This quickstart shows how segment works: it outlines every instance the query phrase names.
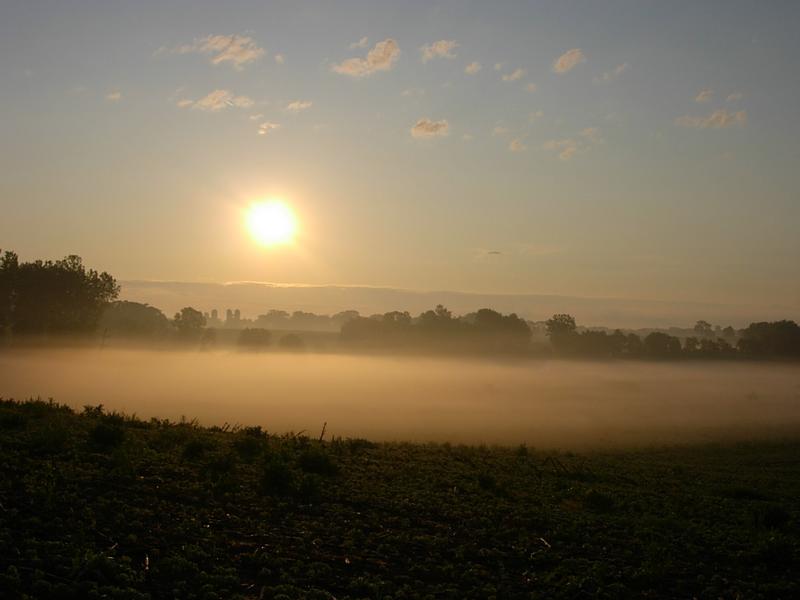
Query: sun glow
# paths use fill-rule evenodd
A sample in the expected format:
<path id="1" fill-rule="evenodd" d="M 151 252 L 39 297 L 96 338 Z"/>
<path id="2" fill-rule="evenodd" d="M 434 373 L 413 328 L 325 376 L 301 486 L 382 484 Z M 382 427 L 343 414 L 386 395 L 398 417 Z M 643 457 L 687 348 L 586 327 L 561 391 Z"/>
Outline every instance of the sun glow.
<path id="1" fill-rule="evenodd" d="M 253 203 L 248 209 L 246 215 L 246 221 L 247 227 L 253 239 L 261 245 L 269 246 L 292 243 L 297 231 L 297 222 L 294 214 L 290 208 L 283 202 L 275 200 Z"/>

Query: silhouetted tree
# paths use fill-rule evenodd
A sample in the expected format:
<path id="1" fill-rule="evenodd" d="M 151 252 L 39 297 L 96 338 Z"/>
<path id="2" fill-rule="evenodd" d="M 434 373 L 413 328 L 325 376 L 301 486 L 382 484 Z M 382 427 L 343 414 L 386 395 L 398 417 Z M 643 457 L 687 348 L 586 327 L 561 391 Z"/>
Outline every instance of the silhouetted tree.
<path id="1" fill-rule="evenodd" d="M 14 253 L 6 252 L 0 262 L 0 317 L 3 327 L 16 333 L 33 334 L 70 333 L 90 333 L 94 331 L 106 305 L 116 298 L 119 292 L 119 287 L 113 277 L 107 273 L 84 268 L 80 257 L 72 255 L 60 260 L 20 263 Z"/>
<path id="2" fill-rule="evenodd" d="M 652 332 L 645 337 L 643 343 L 644 354 L 651 358 L 677 358 L 681 356 L 681 344 L 678 338 L 662 332 Z"/>
<path id="3" fill-rule="evenodd" d="M 781 321 L 752 323 L 745 329 L 741 331 L 741 336 L 738 343 L 739 350 L 747 356 L 758 357 L 795 357 L 800 356 L 800 327 L 796 322 L 788 320 Z"/>
<path id="4" fill-rule="evenodd" d="M 704 320 L 698 320 L 692 329 L 699 338 L 707 338 L 713 336 L 713 330 L 711 324 Z"/>
<path id="5" fill-rule="evenodd" d="M 271 342 L 271 334 L 268 330 L 259 328 L 247 328 L 240 331 L 238 339 L 238 345 L 243 348 L 248 349 L 262 349 L 268 347 Z"/>
<path id="6" fill-rule="evenodd" d="M 173 322 L 178 334 L 178 337 L 185 340 L 194 341 L 200 339 L 206 324 L 206 319 L 200 311 L 190 307 L 184 307 L 180 312 L 175 315 Z"/>
<path id="7" fill-rule="evenodd" d="M 127 301 L 116 301 L 109 304 L 105 309 L 99 323 L 99 330 L 110 335 L 140 337 L 160 337 L 166 335 L 169 329 L 169 321 L 162 311 L 150 305 Z"/>

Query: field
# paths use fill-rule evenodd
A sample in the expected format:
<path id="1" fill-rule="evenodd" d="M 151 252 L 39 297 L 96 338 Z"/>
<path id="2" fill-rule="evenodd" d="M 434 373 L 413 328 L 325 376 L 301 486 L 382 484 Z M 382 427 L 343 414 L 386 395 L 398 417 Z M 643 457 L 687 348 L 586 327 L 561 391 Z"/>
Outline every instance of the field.
<path id="1" fill-rule="evenodd" d="M 528 448 L 388 443 L 315 435 L 270 435 L 258 428 L 200 427 L 191 422 L 141 421 L 91 406 L 80 412 L 52 403 L 2 401 L 0 411 L 0 595 L 11 598 L 383 598 L 541 598 L 616 597 L 789 598 L 800 594 L 796 575 L 800 553 L 800 439 L 573 453 Z"/>

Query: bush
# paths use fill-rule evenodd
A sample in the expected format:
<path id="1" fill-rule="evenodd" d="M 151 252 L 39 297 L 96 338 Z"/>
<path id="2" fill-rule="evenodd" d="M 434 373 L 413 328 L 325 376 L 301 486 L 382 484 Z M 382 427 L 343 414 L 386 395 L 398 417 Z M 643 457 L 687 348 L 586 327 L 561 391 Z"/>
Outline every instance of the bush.
<path id="1" fill-rule="evenodd" d="M 320 475 L 334 475 L 338 472 L 338 468 L 328 453 L 322 447 L 316 446 L 312 446 L 303 451 L 298 458 L 298 464 L 303 471 Z"/>
<path id="2" fill-rule="evenodd" d="M 294 483 L 294 476 L 285 460 L 278 456 L 271 456 L 265 462 L 263 466 L 260 482 L 262 491 L 268 494 L 278 496 L 288 495 L 292 491 Z"/>
<path id="3" fill-rule="evenodd" d="M 99 423 L 92 428 L 89 433 L 90 442 L 96 447 L 102 449 L 109 449 L 118 447 L 124 439 L 125 435 L 125 430 L 121 427 L 117 425 L 113 425 L 106 423 Z"/>

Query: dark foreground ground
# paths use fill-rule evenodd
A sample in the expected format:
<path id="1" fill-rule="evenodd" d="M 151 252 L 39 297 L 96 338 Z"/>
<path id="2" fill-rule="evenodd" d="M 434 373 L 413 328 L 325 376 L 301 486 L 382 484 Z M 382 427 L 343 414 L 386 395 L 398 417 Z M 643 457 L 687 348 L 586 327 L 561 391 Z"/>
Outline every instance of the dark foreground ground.
<path id="1" fill-rule="evenodd" d="M 800 441 L 685 447 L 581 454 L 541 452 L 532 449 L 390 444 L 268 435 L 258 429 L 200 428 L 190 423 L 144 422 L 89 408 L 81 415 L 55 404 L 0 402 L 0 596 L 4 598 L 339 598 L 555 598 L 622 597 L 785 598 L 800 597 Z"/>

